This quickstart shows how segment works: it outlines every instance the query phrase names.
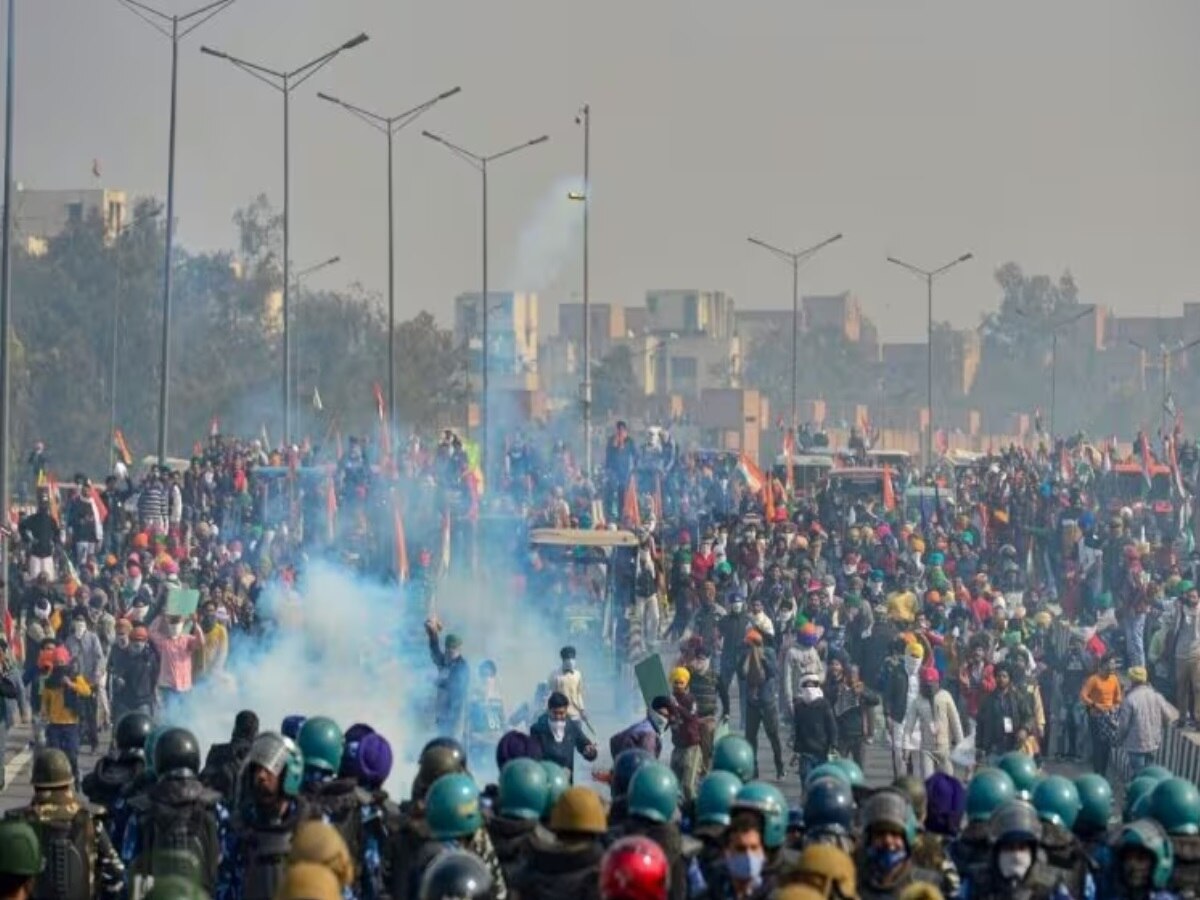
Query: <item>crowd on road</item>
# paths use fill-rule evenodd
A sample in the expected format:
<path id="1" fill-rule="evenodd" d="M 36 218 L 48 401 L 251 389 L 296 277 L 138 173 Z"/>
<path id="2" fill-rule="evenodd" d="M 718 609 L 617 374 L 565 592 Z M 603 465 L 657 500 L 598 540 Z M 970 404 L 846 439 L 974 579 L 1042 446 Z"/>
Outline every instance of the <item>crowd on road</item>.
<path id="1" fill-rule="evenodd" d="M 1172 484 L 1164 501 L 1146 437 L 1138 436 L 1136 464 L 1077 439 L 983 455 L 966 466 L 867 466 L 867 442 L 858 434 L 834 470 L 864 475 L 804 488 L 790 463 L 764 471 L 745 454 L 683 451 L 659 428 L 642 445 L 618 422 L 596 473 L 581 472 L 566 448 L 515 435 L 486 495 L 472 450 L 451 433 L 428 451 L 416 439 L 394 460 L 356 440 L 341 458 L 217 437 L 180 467 L 153 467 L 135 482 L 123 464 L 99 486 L 80 474 L 64 489 L 52 480 L 44 446 L 29 457 L 37 505 L 12 524 L 0 723 L 27 720 L 34 729 L 34 801 L 0 830 L 0 896 L 173 895 L 239 897 L 901 897 L 1191 897 L 1200 892 L 1200 792 L 1153 764 L 1166 728 L 1195 729 L 1200 687 L 1200 597 L 1189 513 L 1189 446 L 1164 437 Z M 238 714 L 228 743 L 203 750 L 175 715 L 199 684 L 226 677 L 230 650 L 275 628 L 259 599 L 280 586 L 303 591 L 306 559 L 359 546 L 381 575 L 436 591 L 437 569 L 425 530 L 409 536 L 415 566 L 391 529 L 398 496 L 445 535 L 502 510 L 530 527 L 629 532 L 630 546 L 556 567 L 528 547 L 482 563 L 518 576 L 532 597 L 607 608 L 597 637 L 613 651 L 614 671 L 593 676 L 644 707 L 632 725 L 598 741 L 575 648 L 569 645 L 522 714 L 505 717 L 492 690 L 497 662 L 472 670 L 466 654 L 488 651 L 486 636 L 461 638 L 432 616 L 425 625 L 435 673 L 428 736 L 410 792 L 391 798 L 392 743 L 366 722 L 344 729 L 327 716 L 291 716 L 269 732 L 250 709 Z M 894 783 L 871 791 L 861 773 L 871 744 L 887 747 Z M 1086 760 L 1093 772 L 1073 781 L 1044 771 L 1061 758 Z M 80 745 L 108 748 L 95 772 L 80 772 Z M 642 664 L 658 659 L 662 685 L 651 690 Z M 575 756 L 594 764 L 590 786 L 576 769 Z M 1117 478 L 1132 464 L 1141 495 Z M 495 784 L 475 778 L 495 760 Z M 759 733 L 771 749 L 760 769 Z M 784 785 L 803 798 L 791 811 Z"/>

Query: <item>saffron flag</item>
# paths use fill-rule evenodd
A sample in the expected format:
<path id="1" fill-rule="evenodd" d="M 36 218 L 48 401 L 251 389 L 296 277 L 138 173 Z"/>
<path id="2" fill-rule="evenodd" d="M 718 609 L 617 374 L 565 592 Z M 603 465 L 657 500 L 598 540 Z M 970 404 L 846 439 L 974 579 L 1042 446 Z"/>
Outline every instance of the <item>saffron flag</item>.
<path id="1" fill-rule="evenodd" d="M 783 451 L 785 459 L 785 486 L 788 497 L 792 495 L 794 491 L 794 474 L 792 460 L 794 453 L 794 447 L 795 443 L 793 430 L 790 428 L 785 431 L 783 446 Z"/>
<path id="2" fill-rule="evenodd" d="M 753 493 L 757 493 L 762 490 L 766 482 L 763 473 L 756 463 L 744 452 L 741 452 L 737 469 L 746 482 L 749 490 Z"/>
<path id="3" fill-rule="evenodd" d="M 894 511 L 896 507 L 896 499 L 891 470 L 890 466 L 884 466 L 882 483 L 883 503 L 886 511 Z"/>
<path id="4" fill-rule="evenodd" d="M 121 429 L 115 429 L 113 436 L 114 445 L 120 457 L 126 466 L 131 466 L 133 463 L 133 458 Z"/>
<path id="5" fill-rule="evenodd" d="M 409 566 L 404 526 L 399 497 L 393 492 L 392 501 L 393 523 L 395 547 L 395 563 L 398 580 L 403 583 L 409 579 Z"/>
<path id="6" fill-rule="evenodd" d="M 641 526 L 641 520 L 638 502 L 635 478 L 631 473 L 624 496 L 622 512 L 622 524 L 627 527 L 636 528 Z"/>
<path id="7" fill-rule="evenodd" d="M 332 475 L 327 478 L 326 491 L 326 519 L 327 539 L 331 543 L 335 540 L 336 534 L 336 523 L 338 506 L 336 492 Z"/>

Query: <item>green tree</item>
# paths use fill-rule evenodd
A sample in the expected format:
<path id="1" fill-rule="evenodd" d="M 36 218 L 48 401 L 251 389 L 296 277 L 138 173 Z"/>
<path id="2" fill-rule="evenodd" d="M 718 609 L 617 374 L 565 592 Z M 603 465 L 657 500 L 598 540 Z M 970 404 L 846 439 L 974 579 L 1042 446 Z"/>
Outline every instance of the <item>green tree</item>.
<path id="1" fill-rule="evenodd" d="M 638 395 L 638 387 L 633 365 L 632 351 L 627 345 L 616 345 L 593 366 L 591 373 L 592 385 L 593 413 L 600 417 L 627 411 Z"/>

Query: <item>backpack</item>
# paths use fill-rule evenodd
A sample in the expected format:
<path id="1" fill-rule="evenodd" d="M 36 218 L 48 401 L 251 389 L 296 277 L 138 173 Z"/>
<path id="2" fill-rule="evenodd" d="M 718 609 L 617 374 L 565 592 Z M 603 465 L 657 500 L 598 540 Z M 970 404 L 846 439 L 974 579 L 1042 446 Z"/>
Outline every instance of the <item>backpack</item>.
<path id="1" fill-rule="evenodd" d="M 166 851 L 182 851 L 191 854 L 197 863 L 200 885 L 211 895 L 215 886 L 220 851 L 219 828 L 214 806 L 217 796 L 206 791 L 199 798 L 178 804 L 161 803 L 148 797 L 139 798 L 138 808 L 141 843 L 135 865 L 139 875 L 153 875 L 155 856 Z"/>
<path id="2" fill-rule="evenodd" d="M 72 812 L 66 808 L 43 807 L 25 809 L 17 816 L 28 822 L 37 832 L 45 861 L 45 866 L 36 883 L 33 896 L 50 900 L 89 900 L 93 895 L 93 863 L 96 840 L 94 821 L 87 809 L 81 807 Z M 49 809 L 50 815 L 42 815 Z"/>
<path id="3" fill-rule="evenodd" d="M 370 803 L 369 796 L 356 787 L 350 790 L 343 790 L 339 780 L 324 784 L 306 798 L 317 814 L 322 815 L 339 833 L 345 841 L 351 857 L 358 869 L 364 844 L 363 807 Z"/>

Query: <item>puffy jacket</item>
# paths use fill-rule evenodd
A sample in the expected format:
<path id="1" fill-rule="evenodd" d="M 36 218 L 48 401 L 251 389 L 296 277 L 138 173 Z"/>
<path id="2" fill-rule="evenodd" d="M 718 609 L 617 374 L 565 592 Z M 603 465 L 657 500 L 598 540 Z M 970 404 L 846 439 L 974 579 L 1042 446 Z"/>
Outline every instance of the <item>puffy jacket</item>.
<path id="1" fill-rule="evenodd" d="M 1151 753 L 1160 747 L 1165 726 L 1179 718 L 1179 712 L 1151 686 L 1142 684 L 1133 687 L 1125 697 L 1118 714 L 1118 733 L 1121 744 L 1128 753 Z"/>
<path id="2" fill-rule="evenodd" d="M 799 693 L 803 680 L 815 678 L 819 684 L 825 684 L 825 665 L 815 647 L 804 647 L 794 644 L 787 652 L 783 661 L 783 687 L 785 703 L 790 709 Z"/>

